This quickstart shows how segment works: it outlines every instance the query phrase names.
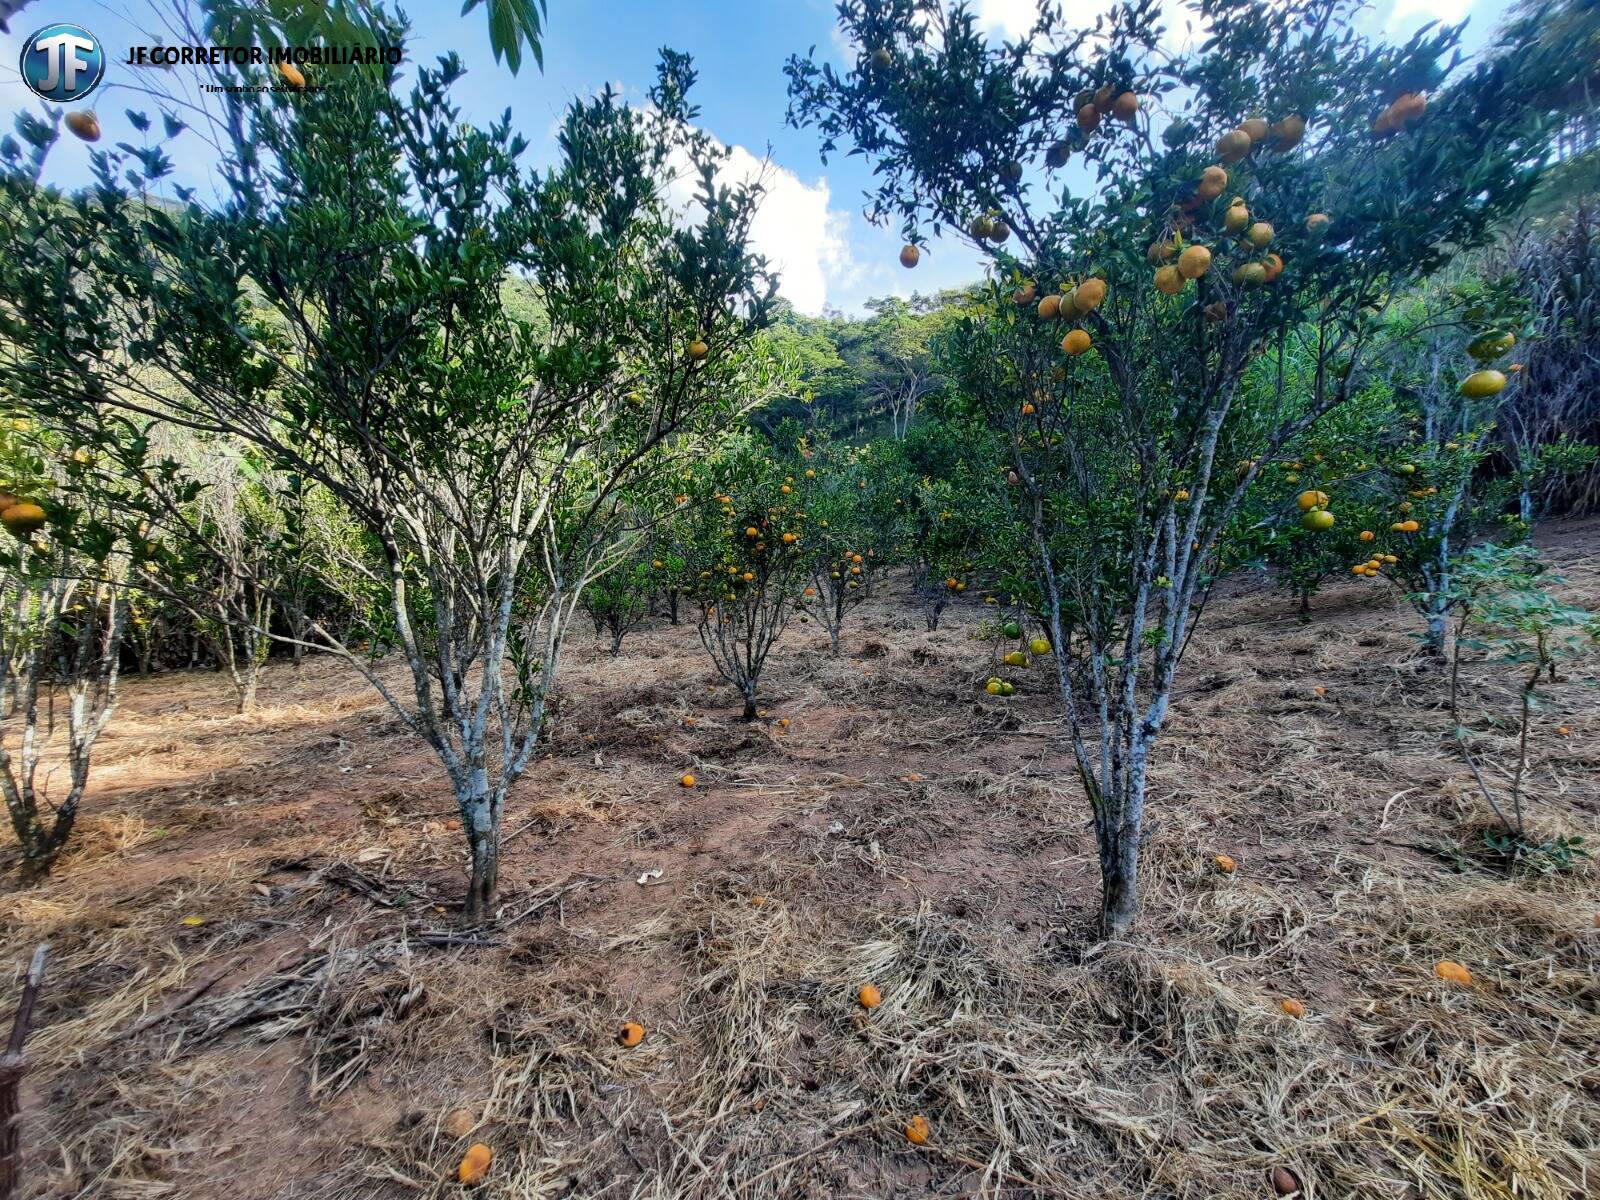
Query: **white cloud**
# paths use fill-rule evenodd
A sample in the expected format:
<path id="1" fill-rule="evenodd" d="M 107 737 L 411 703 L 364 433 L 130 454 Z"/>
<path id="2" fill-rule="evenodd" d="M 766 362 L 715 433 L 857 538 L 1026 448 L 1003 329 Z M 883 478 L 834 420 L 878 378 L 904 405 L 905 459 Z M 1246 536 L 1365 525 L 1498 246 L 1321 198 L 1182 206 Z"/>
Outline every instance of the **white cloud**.
<path id="1" fill-rule="evenodd" d="M 1026 34 L 1033 28 L 1038 16 L 1037 0 L 979 0 L 974 9 L 978 27 L 986 30 L 993 29 L 1010 39 L 1016 39 Z"/>
<path id="2" fill-rule="evenodd" d="M 1419 18 L 1423 21 L 1436 20 L 1446 24 L 1454 24 L 1461 20 L 1472 6 L 1473 0 L 1396 0 L 1387 22 L 1390 27 L 1401 25 L 1411 18 Z"/>
<path id="3" fill-rule="evenodd" d="M 780 277 L 780 294 L 803 313 L 817 314 L 859 275 L 859 268 L 849 248 L 850 213 L 831 207 L 831 188 L 825 176 L 808 185 L 798 175 L 735 144 L 718 174 L 718 183 L 728 185 L 759 180 L 765 189 L 750 232 L 751 250 L 765 257 Z M 687 161 L 678 165 L 671 193 L 680 205 L 688 206 L 696 182 L 686 175 Z"/>

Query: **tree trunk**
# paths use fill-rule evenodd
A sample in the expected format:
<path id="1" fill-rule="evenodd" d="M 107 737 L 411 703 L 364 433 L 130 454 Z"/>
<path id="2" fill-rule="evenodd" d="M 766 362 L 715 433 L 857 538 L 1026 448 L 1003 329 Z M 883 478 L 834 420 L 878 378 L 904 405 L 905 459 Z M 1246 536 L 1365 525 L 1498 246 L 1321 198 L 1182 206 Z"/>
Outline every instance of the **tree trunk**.
<path id="1" fill-rule="evenodd" d="M 469 920 L 478 921 L 488 916 L 496 888 L 500 846 L 500 831 L 494 813 L 484 772 L 480 769 L 474 773 L 470 795 L 458 799 L 463 821 L 468 836 L 471 872 L 465 902 L 465 913 Z"/>
<path id="2" fill-rule="evenodd" d="M 253 711 L 256 705 L 259 680 L 259 668 L 252 653 L 239 681 L 237 714 L 243 715 Z"/>
<path id="3" fill-rule="evenodd" d="M 1436 659 L 1443 659 L 1446 655 L 1446 647 L 1447 627 L 1446 616 L 1442 602 L 1433 601 L 1428 612 L 1424 642 L 1424 646 L 1429 655 Z"/>
<path id="4" fill-rule="evenodd" d="M 1124 938 L 1131 932 L 1137 914 L 1138 896 L 1136 868 L 1137 856 L 1135 843 L 1134 853 L 1127 853 L 1122 846 L 1113 847 L 1112 856 L 1102 856 L 1102 891 L 1101 934 L 1107 938 Z"/>
<path id="5" fill-rule="evenodd" d="M 744 697 L 743 720 L 750 721 L 755 719 L 757 715 L 756 695 L 754 681 L 744 687 Z"/>

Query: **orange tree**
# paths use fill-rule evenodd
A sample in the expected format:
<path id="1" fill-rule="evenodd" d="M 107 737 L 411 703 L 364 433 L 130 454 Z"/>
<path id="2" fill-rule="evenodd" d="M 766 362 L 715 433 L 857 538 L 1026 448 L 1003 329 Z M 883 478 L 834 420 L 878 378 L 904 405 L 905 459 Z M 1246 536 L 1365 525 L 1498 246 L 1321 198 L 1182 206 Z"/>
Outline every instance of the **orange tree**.
<path id="1" fill-rule="evenodd" d="M 0 148 L 0 383 L 141 484 L 163 472 L 148 429 L 165 422 L 252 443 L 274 467 L 322 486 L 348 511 L 372 553 L 359 568 L 380 602 L 383 638 L 405 660 L 400 674 L 380 673 L 316 621 L 305 634 L 361 671 L 438 758 L 451 783 L 470 851 L 469 916 L 486 914 L 496 886 L 504 805 L 537 745 L 566 632 L 585 586 L 611 564 L 620 496 L 646 480 L 671 478 L 734 413 L 756 363 L 743 352 L 767 316 L 773 283 L 746 241 L 760 191 L 715 182 L 726 152 L 694 126 L 689 61 L 666 51 L 647 107 L 629 108 L 609 90 L 568 107 L 550 166 L 532 171 L 507 118 L 483 129 L 464 122 L 451 94 L 464 69 L 455 55 L 418 68 L 351 67 L 331 87 L 263 92 L 259 67 L 217 67 L 220 205 L 146 203 L 171 167 L 164 142 L 92 151 L 96 186 L 64 197 L 39 181 L 58 127 L 26 113 Z M 406 32 L 380 9 L 359 7 L 383 39 L 400 45 Z M 686 174 L 696 182 L 687 207 L 672 192 Z M 520 289 L 532 290 L 531 315 L 511 302 Z M 166 489 L 141 486 L 135 492 L 155 504 Z"/>
<path id="2" fill-rule="evenodd" d="M 846 447 L 814 436 L 801 441 L 801 461 L 792 466 L 783 485 L 791 488 L 807 526 L 805 545 L 809 579 L 800 599 L 800 612 L 817 620 L 828 633 L 831 653 L 838 655 L 845 617 L 871 594 L 871 584 L 892 563 L 899 530 L 904 520 L 903 474 L 895 469 L 895 454 L 874 442 L 861 447 Z"/>
<path id="3" fill-rule="evenodd" d="M 973 584 L 980 554 L 993 546 L 999 517 L 994 495 L 993 456 L 995 449 L 986 427 L 942 403 L 933 418 L 914 427 L 896 448 L 909 495 L 899 557 L 910 564 L 910 578 L 928 629 L 936 630 L 945 608 Z"/>
<path id="4" fill-rule="evenodd" d="M 7 415 L 0 431 L 0 618 L 0 790 L 20 851 L 24 878 L 47 872 L 68 841 L 87 784 L 93 749 L 116 707 L 122 641 L 129 616 L 130 571 L 150 566 L 119 520 L 117 497 L 83 483 L 94 456 L 88 448 L 64 442 L 27 416 Z M 39 770 L 58 719 L 67 737 L 62 752 L 65 781 Z"/>
<path id="5" fill-rule="evenodd" d="M 1538 490 L 1593 461 L 1594 449 L 1563 440 L 1527 443 L 1510 472 L 1496 470 L 1497 424 L 1521 387 L 1517 373 L 1500 369 L 1514 342 L 1521 300 L 1499 283 L 1470 281 L 1448 287 L 1427 288 L 1397 310 L 1385 326 L 1383 359 L 1394 403 L 1375 448 L 1378 457 L 1371 478 L 1379 509 L 1372 527 L 1382 564 L 1367 575 L 1384 575 L 1400 586 L 1424 622 L 1423 647 L 1435 658 L 1445 657 L 1456 564 L 1475 542 L 1491 532 L 1514 541 L 1528 534 L 1528 523 L 1515 513 L 1519 492 Z"/>
<path id="6" fill-rule="evenodd" d="M 806 541 L 810 522 L 794 490 L 792 464 L 774 458 L 771 447 L 748 437 L 732 440 L 697 473 L 696 496 L 676 524 L 683 569 L 683 591 L 697 606 L 697 632 L 718 673 L 741 693 L 745 721 L 757 717 L 758 686 L 769 655 L 799 605 L 814 553 Z"/>
<path id="7" fill-rule="evenodd" d="M 1329 578 L 1377 571 L 1384 563 L 1375 532 L 1383 508 L 1377 461 L 1398 414 L 1386 381 L 1368 378 L 1362 387 L 1291 443 L 1277 461 L 1264 465 L 1260 478 L 1240 503 L 1233 526 L 1221 540 L 1231 558 L 1223 567 L 1259 559 L 1275 573 L 1278 583 L 1294 597 L 1301 621 L 1310 620 L 1310 600 Z M 1278 388 L 1281 378 L 1288 387 L 1306 387 L 1307 379 L 1293 373 L 1313 364 L 1293 361 L 1285 346 L 1276 357 L 1258 359 L 1246 372 L 1243 389 Z M 1248 470 L 1253 464 L 1246 460 L 1233 465 L 1236 472 Z M 1372 557 L 1379 556 L 1378 566 L 1371 566 Z"/>
<path id="8" fill-rule="evenodd" d="M 1121 935 L 1134 923 L 1149 754 L 1167 718 L 1175 673 L 1218 559 L 1220 540 L 1261 469 L 1346 394 L 1370 344 L 1373 306 L 1486 234 L 1529 193 L 1546 148 L 1542 123 L 1513 100 L 1545 62 L 1510 52 L 1465 68 L 1455 61 L 1459 28 L 1430 27 L 1401 47 L 1373 43 L 1354 29 L 1360 6 L 1345 0 L 1204 0 L 1191 11 L 1208 33 L 1194 50 L 1169 50 L 1153 2 L 1118 4 L 1091 28 L 1070 26 L 1059 4 L 1043 2 L 1033 30 L 1013 43 L 988 41 L 966 5 L 923 0 L 843 0 L 838 13 L 856 60 L 845 73 L 805 56 L 789 60 L 791 121 L 820 130 L 824 155 L 843 146 L 877 160 L 869 216 L 899 222 L 908 243 L 901 262 L 914 267 L 924 237 L 948 232 L 977 246 L 996 266 L 986 308 L 952 337 L 950 370 L 979 407 L 1002 429 L 1051 632 L 1072 750 L 1093 812 L 1103 884 L 1102 930 Z M 1315 365 L 1309 387 L 1242 392 L 1240 381 L 1251 360 L 1286 340 L 1305 345 Z M 1060 170 L 1094 178 L 1091 195 L 1077 194 Z"/>

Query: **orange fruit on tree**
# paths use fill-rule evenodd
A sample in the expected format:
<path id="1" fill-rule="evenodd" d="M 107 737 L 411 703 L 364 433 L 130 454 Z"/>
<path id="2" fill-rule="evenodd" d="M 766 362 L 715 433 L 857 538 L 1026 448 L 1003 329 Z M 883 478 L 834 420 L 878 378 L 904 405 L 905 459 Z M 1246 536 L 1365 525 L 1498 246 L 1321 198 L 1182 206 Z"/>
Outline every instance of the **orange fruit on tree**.
<path id="1" fill-rule="evenodd" d="M 1227 184 L 1227 172 L 1222 167 L 1213 165 L 1205 169 L 1194 193 L 1194 200 L 1209 202 L 1221 195 Z"/>
<path id="2" fill-rule="evenodd" d="M 1284 268 L 1283 259 L 1275 253 L 1269 253 L 1264 258 L 1262 264 L 1265 270 L 1265 282 L 1271 284 L 1280 276 Z"/>
<path id="3" fill-rule="evenodd" d="M 1091 348 L 1092 342 L 1090 336 L 1084 329 L 1073 329 L 1066 334 L 1061 343 L 1062 351 L 1071 356 L 1077 356 L 1083 354 Z"/>
<path id="4" fill-rule="evenodd" d="M 1099 306 L 1105 299 L 1107 292 L 1107 286 L 1104 280 L 1099 278 L 1090 278 L 1079 284 L 1072 294 L 1073 306 L 1081 314 L 1086 314 Z"/>
<path id="5" fill-rule="evenodd" d="M 1175 295 L 1185 286 L 1186 280 L 1177 266 L 1168 265 L 1160 268 L 1155 272 L 1154 283 L 1157 290 L 1168 296 Z"/>
<path id="6" fill-rule="evenodd" d="M 1138 96 L 1130 90 L 1117 95 L 1112 104 L 1112 114 L 1119 119 L 1130 123 L 1135 119 L 1140 107 L 1140 102 Z"/>
<path id="7" fill-rule="evenodd" d="M 697 338 L 690 343 L 688 350 L 688 355 L 690 359 L 697 361 L 704 359 L 709 352 L 709 348 L 706 342 L 699 338 Z"/>
<path id="8" fill-rule="evenodd" d="M 1077 110 L 1076 117 L 1079 128 L 1086 134 L 1091 134 L 1097 130 L 1101 119 L 1099 110 L 1092 104 L 1082 106 Z"/>
<path id="9" fill-rule="evenodd" d="M 1224 218 L 1224 228 L 1231 233 L 1238 233 L 1245 229 L 1249 222 L 1249 210 L 1243 200 L 1239 199 L 1230 204 Z"/>
<path id="10" fill-rule="evenodd" d="M 1185 249 L 1179 257 L 1178 271 L 1184 278 L 1191 279 L 1200 278 L 1209 270 L 1212 258 L 1210 250 L 1203 245 L 1191 245 Z"/>
<path id="11" fill-rule="evenodd" d="M 66 114 L 64 122 L 70 131 L 80 139 L 86 142 L 97 142 L 101 136 L 101 128 L 96 115 L 92 110 L 78 110 Z"/>
<path id="12" fill-rule="evenodd" d="M 1419 92 L 1408 92 L 1399 97 L 1391 106 L 1396 126 L 1399 127 L 1421 118 L 1427 111 L 1427 99 Z"/>
<path id="13" fill-rule="evenodd" d="M 1279 153 L 1285 153 L 1298 145 L 1303 138 L 1306 130 L 1306 122 L 1299 114 L 1292 114 L 1274 123 L 1269 130 L 1269 149 Z"/>
<path id="14" fill-rule="evenodd" d="M 1331 223 L 1332 218 L 1325 213 L 1318 212 L 1308 215 L 1305 222 L 1305 228 L 1308 233 L 1314 236 L 1318 235 L 1325 231 Z"/>
<path id="15" fill-rule="evenodd" d="M 1498 370 L 1486 369 L 1474 372 L 1466 377 L 1460 384 L 1458 389 L 1461 395 L 1471 399 L 1485 399 L 1499 394 L 1507 385 L 1506 375 Z"/>
<path id="16" fill-rule="evenodd" d="M 1252 144 L 1265 140 L 1269 131 L 1268 121 L 1259 117 L 1252 117 L 1240 123 L 1239 129 L 1250 137 Z"/>
<path id="17" fill-rule="evenodd" d="M 1273 239 L 1276 232 L 1270 223 L 1263 221 L 1258 221 L 1250 226 L 1246 233 L 1247 240 L 1257 249 L 1264 249 Z"/>
<path id="18" fill-rule="evenodd" d="M 44 509 L 34 502 L 21 501 L 10 506 L 0 513 L 0 522 L 8 532 L 19 539 L 26 538 L 36 532 L 46 524 L 47 516 Z"/>
<path id="19" fill-rule="evenodd" d="M 306 85 L 306 80 L 303 74 L 295 64 L 286 61 L 278 63 L 278 70 L 289 84 L 296 89 L 303 89 Z"/>
<path id="20" fill-rule="evenodd" d="M 1038 301 L 1037 314 L 1042 319 L 1054 319 L 1059 315 L 1062 301 L 1061 295 L 1056 294 L 1048 294 Z"/>
<path id="21" fill-rule="evenodd" d="M 1215 147 L 1216 154 L 1225 163 L 1236 163 L 1248 155 L 1252 146 L 1252 140 L 1250 134 L 1242 128 L 1236 128 L 1222 135 L 1218 140 Z"/>

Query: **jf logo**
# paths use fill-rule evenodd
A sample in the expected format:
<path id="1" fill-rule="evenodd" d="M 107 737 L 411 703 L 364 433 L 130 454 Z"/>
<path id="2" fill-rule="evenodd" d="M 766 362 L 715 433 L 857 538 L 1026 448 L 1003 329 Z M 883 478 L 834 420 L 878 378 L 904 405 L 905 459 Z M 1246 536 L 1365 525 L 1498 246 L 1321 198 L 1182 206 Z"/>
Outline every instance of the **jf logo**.
<path id="1" fill-rule="evenodd" d="M 34 93 L 45 100 L 60 103 L 75 102 L 88 94 L 101 82 L 107 58 L 102 43 L 83 27 L 69 23 L 57 23 L 45 27 L 32 34 L 23 44 L 19 69 L 23 79 Z"/>

